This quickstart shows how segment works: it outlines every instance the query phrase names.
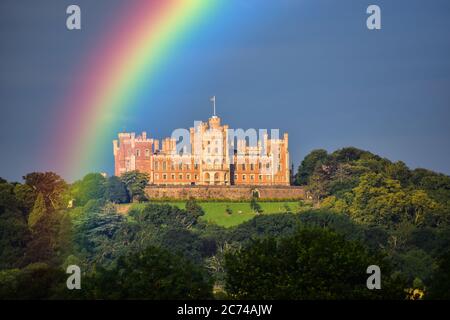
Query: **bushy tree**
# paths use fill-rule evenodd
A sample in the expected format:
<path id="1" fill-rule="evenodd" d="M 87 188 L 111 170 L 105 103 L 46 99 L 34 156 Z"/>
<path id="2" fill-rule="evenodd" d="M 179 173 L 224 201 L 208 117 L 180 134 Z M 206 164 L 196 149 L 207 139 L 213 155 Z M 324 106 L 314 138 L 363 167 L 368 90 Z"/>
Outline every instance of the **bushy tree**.
<path id="1" fill-rule="evenodd" d="M 153 247 L 148 247 L 145 251 L 121 257 L 113 268 L 109 270 L 98 268 L 94 275 L 89 278 L 85 281 L 86 285 L 87 298 L 94 299 L 149 299 L 153 300 L 182 299 L 208 299 L 212 298 L 212 283 L 206 272 L 201 268 L 191 263 L 190 261 L 161 249 Z"/>
<path id="2" fill-rule="evenodd" d="M 86 204 L 89 200 L 104 199 L 106 190 L 106 178 L 98 173 L 91 173 L 84 176 L 82 180 L 76 182 L 72 185 L 71 192 L 77 206 L 82 206 Z"/>
<path id="3" fill-rule="evenodd" d="M 113 202 L 114 203 L 128 203 L 130 200 L 125 184 L 123 183 L 119 177 L 113 176 L 108 179 L 107 180 L 106 185 L 105 198 L 109 201 Z"/>
<path id="4" fill-rule="evenodd" d="M 428 292 L 427 298 L 437 300 L 450 300 L 450 251 L 447 247 L 447 250 L 440 255 L 437 261 L 437 267 L 432 276 L 431 283 Z"/>
<path id="5" fill-rule="evenodd" d="M 31 187 L 37 194 L 41 193 L 43 195 L 44 199 L 47 209 L 52 210 L 63 208 L 67 206 L 67 193 L 68 187 L 66 183 L 60 176 L 55 173 L 51 172 L 47 172 L 43 173 L 39 172 L 33 172 L 23 177 L 25 183 Z"/>
<path id="6" fill-rule="evenodd" d="M 124 183 L 127 189 L 131 201 L 135 200 L 141 201 L 146 199 L 145 188 L 148 184 L 149 178 L 148 174 L 137 171 L 131 171 L 123 174 L 121 177 L 122 182 Z"/>
<path id="7" fill-rule="evenodd" d="M 319 150 L 314 150 L 309 153 L 304 159 L 298 169 L 298 171 L 295 177 L 295 184 L 300 185 L 305 185 L 308 183 L 309 179 L 317 165 L 318 165 L 324 162 L 328 159 L 328 155 L 327 151 L 322 149 L 317 149 Z"/>
<path id="8" fill-rule="evenodd" d="M 255 197 L 252 197 L 250 204 L 251 209 L 256 213 L 259 214 L 263 213 L 263 210 L 261 206 L 257 201 Z"/>
<path id="9" fill-rule="evenodd" d="M 195 200 L 196 199 L 190 198 L 186 203 L 185 208 L 187 212 L 188 212 L 197 218 L 204 215 L 205 214 L 202 208 Z"/>
<path id="10" fill-rule="evenodd" d="M 28 218 L 28 226 L 32 229 L 35 227 L 38 222 L 44 218 L 47 214 L 47 208 L 45 202 L 44 197 L 41 192 L 39 193 L 36 199 L 35 203 L 31 212 Z"/>
<path id="11" fill-rule="evenodd" d="M 404 290 L 406 284 L 402 279 L 394 277 L 390 267 L 380 255 L 371 253 L 362 245 L 358 242 L 347 240 L 343 237 L 329 230 L 312 228 L 314 229 L 301 229 L 291 237 L 279 239 L 269 238 L 262 240 L 256 240 L 250 245 L 235 253 L 231 253 L 225 256 L 226 284 L 226 290 L 232 297 L 240 299 L 404 299 L 405 295 Z M 369 265 L 377 265 L 381 268 L 383 277 L 382 290 L 368 290 L 366 286 L 367 275 L 366 270 Z"/>
<path id="12" fill-rule="evenodd" d="M 60 298 L 59 293 L 63 291 L 65 287 L 65 283 L 66 275 L 62 269 L 52 267 L 44 263 L 35 263 L 29 265 L 22 269 L 13 269 L 0 271 L 0 300 L 4 299 L 19 300 L 32 300 L 53 299 Z"/>

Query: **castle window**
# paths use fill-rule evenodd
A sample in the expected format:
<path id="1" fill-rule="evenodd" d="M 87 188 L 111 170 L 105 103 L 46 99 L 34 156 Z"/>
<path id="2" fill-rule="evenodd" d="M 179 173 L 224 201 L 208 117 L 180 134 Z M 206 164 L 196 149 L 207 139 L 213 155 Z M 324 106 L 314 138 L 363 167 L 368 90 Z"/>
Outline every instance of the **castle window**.
<path id="1" fill-rule="evenodd" d="M 145 155 L 146 157 L 150 157 L 150 150 L 148 149 L 145 150 Z"/>
<path id="2" fill-rule="evenodd" d="M 136 156 L 139 157 L 140 157 L 140 149 L 137 149 L 136 152 Z"/>
<path id="3" fill-rule="evenodd" d="M 186 180 L 190 180 L 191 178 L 190 174 L 187 174 L 186 178 L 188 179 Z"/>
<path id="4" fill-rule="evenodd" d="M 254 164 L 251 164 L 250 166 L 250 170 L 253 171 L 254 169 Z"/>
<path id="5" fill-rule="evenodd" d="M 262 167 L 262 163 L 260 162 L 259 161 L 258 166 L 258 167 L 260 171 Z"/>
<path id="6" fill-rule="evenodd" d="M 160 163 L 156 162 L 155 163 L 155 170 L 158 170 L 159 165 L 158 167 L 158 164 Z"/>
<path id="7" fill-rule="evenodd" d="M 270 164 L 268 162 L 266 165 L 267 170 L 268 169 L 270 168 Z"/>
<path id="8" fill-rule="evenodd" d="M 194 179 L 197 180 L 198 178 L 197 174 L 196 176 L 195 174 Z"/>
<path id="9" fill-rule="evenodd" d="M 235 181 L 236 180 L 238 180 L 238 175 L 236 173 L 234 176 Z"/>
<path id="10" fill-rule="evenodd" d="M 179 170 L 182 170 L 182 163 L 180 161 L 179 166 Z"/>
<path id="11" fill-rule="evenodd" d="M 181 174 L 179 174 L 179 179 L 182 180 L 183 179 L 183 175 Z"/>
<path id="12" fill-rule="evenodd" d="M 254 181 L 254 175 L 251 175 L 250 177 L 251 181 Z"/>
<path id="13" fill-rule="evenodd" d="M 175 167 L 173 163 L 171 165 L 171 169 L 172 171 L 175 170 Z"/>
<path id="14" fill-rule="evenodd" d="M 198 164 L 195 164 L 194 167 L 196 171 L 198 168 Z"/>
<path id="15" fill-rule="evenodd" d="M 171 176 L 172 181 L 173 180 L 175 180 L 175 175 L 173 173 Z"/>
<path id="16" fill-rule="evenodd" d="M 167 175 L 165 174 L 163 174 L 163 180 L 167 180 Z"/>
<path id="17" fill-rule="evenodd" d="M 262 181 L 262 175 L 259 175 L 259 180 Z"/>
<path id="18" fill-rule="evenodd" d="M 163 170 L 166 170 L 167 166 L 166 162 L 164 160 L 163 165 Z"/>
<path id="19" fill-rule="evenodd" d="M 159 175 L 157 174 L 155 174 L 155 180 L 158 180 L 159 179 Z"/>
<path id="20" fill-rule="evenodd" d="M 244 173 L 242 176 L 242 180 L 245 181 L 246 180 L 246 176 Z"/>

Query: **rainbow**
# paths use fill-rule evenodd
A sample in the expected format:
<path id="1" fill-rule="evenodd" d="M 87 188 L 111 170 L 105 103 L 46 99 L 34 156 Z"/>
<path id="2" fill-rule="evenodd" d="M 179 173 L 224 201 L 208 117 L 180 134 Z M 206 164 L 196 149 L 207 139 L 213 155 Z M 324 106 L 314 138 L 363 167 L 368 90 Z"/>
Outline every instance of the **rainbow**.
<path id="1" fill-rule="evenodd" d="M 105 134 L 107 128 L 113 127 L 129 107 L 129 102 L 138 96 L 142 90 L 148 90 L 164 70 L 164 65 L 177 54 L 177 43 L 195 30 L 199 23 L 211 18 L 222 2 L 218 0 L 143 0 L 141 1 L 130 1 L 119 14 L 119 22 L 115 21 L 108 27 L 95 47 L 87 56 L 78 74 L 74 75 L 74 84 L 62 103 L 63 114 L 57 118 L 60 127 L 56 131 L 58 135 L 52 147 L 56 154 L 56 161 L 64 177 L 78 178 L 94 169 L 103 145 L 107 143 L 112 148 L 111 142 Z"/>

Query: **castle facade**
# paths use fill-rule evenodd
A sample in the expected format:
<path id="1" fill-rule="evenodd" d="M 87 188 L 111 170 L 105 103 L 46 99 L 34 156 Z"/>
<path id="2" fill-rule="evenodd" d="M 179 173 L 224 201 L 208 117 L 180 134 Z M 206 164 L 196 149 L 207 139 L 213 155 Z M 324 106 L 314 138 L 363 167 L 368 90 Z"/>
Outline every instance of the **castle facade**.
<path id="1" fill-rule="evenodd" d="M 222 125 L 219 117 L 214 115 L 206 122 L 195 122 L 194 126 L 188 130 L 181 129 L 175 130 L 171 137 L 165 138 L 160 146 L 159 140 L 148 137 L 145 131 L 138 135 L 131 133 L 118 133 L 118 139 L 113 141 L 113 150 L 115 162 L 115 175 L 119 176 L 126 172 L 135 170 L 147 173 L 149 177 L 149 183 L 153 185 L 274 185 L 290 185 L 289 155 L 288 146 L 288 133 L 284 134 L 282 140 L 277 136 L 279 131 L 271 132 L 271 138 L 267 135 L 267 130 L 260 131 L 258 136 L 255 130 L 235 130 L 229 129 L 228 125 Z"/>

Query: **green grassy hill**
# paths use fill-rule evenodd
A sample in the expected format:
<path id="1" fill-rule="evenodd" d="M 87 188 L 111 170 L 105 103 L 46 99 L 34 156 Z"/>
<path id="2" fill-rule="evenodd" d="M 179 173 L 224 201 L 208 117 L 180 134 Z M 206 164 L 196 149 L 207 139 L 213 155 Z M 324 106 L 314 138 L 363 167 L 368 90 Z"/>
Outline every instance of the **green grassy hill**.
<path id="1" fill-rule="evenodd" d="M 224 227 L 231 227 L 242 223 L 251 219 L 257 215 L 250 207 L 250 202 L 198 202 L 205 212 L 205 215 L 201 219 L 210 223 L 214 223 Z M 271 214 L 291 212 L 298 212 L 311 207 L 309 205 L 298 201 L 288 201 L 286 202 L 259 202 L 264 214 Z M 147 203 L 141 203 L 137 204 L 119 205 L 118 211 L 125 214 L 131 208 L 139 208 L 145 206 Z M 185 202 L 179 201 L 169 201 L 157 203 L 166 203 L 184 209 L 185 205 Z M 227 208 L 231 209 L 231 214 L 227 213 Z"/>

